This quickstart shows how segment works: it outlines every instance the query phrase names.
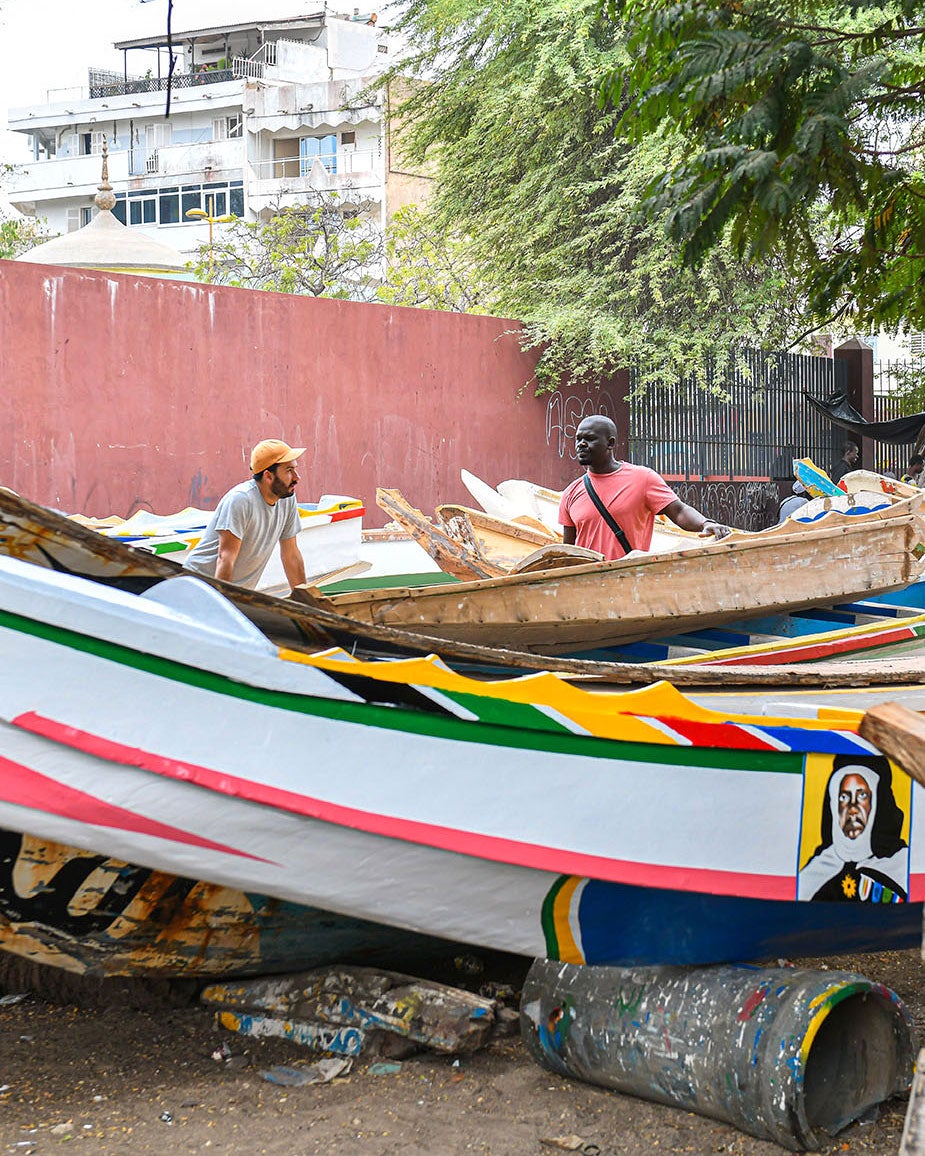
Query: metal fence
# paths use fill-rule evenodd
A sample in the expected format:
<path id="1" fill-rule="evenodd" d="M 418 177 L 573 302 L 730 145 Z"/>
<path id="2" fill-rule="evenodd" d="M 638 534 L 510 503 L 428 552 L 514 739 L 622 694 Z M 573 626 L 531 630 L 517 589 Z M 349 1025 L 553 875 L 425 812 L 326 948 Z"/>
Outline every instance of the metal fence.
<path id="1" fill-rule="evenodd" d="M 636 463 L 648 465 L 669 479 L 691 481 L 722 480 L 770 480 L 792 477 L 792 458 L 810 456 L 826 469 L 833 452 L 838 458 L 845 436 L 807 404 L 804 393 L 823 398 L 845 384 L 844 364 L 829 358 L 747 351 L 724 373 L 716 371 L 708 389 L 686 379 L 673 388 L 651 390 L 630 400 L 629 458 Z"/>
<path id="2" fill-rule="evenodd" d="M 147 77 L 115 81 L 109 80 L 90 84 L 90 98 L 95 99 L 164 91 L 195 87 L 236 79 L 234 72 L 230 69 L 207 68 L 193 73 L 175 73 L 171 78 L 163 77 Z"/>
<path id="3" fill-rule="evenodd" d="M 844 362 L 823 357 L 744 351 L 725 370 L 714 368 L 706 388 L 691 378 L 671 388 L 655 389 L 629 401 L 629 460 L 649 466 L 667 478 L 678 495 L 710 517 L 746 529 L 759 529 L 776 522 L 779 501 L 793 481 L 793 458 L 808 457 L 827 470 L 840 455 L 846 435 L 807 404 L 805 393 L 822 399 L 847 385 Z"/>

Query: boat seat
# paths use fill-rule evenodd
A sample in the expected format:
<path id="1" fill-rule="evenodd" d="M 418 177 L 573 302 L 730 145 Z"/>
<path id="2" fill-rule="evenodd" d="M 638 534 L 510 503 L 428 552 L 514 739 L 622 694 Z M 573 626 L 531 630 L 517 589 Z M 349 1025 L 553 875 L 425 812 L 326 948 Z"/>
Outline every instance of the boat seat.
<path id="1" fill-rule="evenodd" d="M 531 573 L 545 570 L 558 569 L 604 561 L 604 557 L 601 553 L 582 547 L 560 543 L 552 543 L 538 549 L 521 560 L 509 572 L 515 574 Z"/>

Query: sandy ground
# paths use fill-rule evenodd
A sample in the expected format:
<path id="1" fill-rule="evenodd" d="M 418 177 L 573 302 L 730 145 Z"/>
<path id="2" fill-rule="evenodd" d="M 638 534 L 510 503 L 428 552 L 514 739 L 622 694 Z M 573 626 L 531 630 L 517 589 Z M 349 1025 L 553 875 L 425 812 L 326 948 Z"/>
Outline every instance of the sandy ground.
<path id="1" fill-rule="evenodd" d="M 110 1154 L 222 1153 L 237 1156 L 300 1156 L 311 1153 L 362 1153 L 374 1156 L 450 1156 L 466 1153 L 530 1156 L 573 1150 L 592 1156 L 666 1154 L 780 1156 L 782 1149 L 708 1119 L 552 1075 L 531 1061 L 517 1035 L 500 1039 L 481 1051 L 461 1058 L 422 1052 L 404 1060 L 396 1070 L 376 1075 L 377 1058 L 358 1060 L 350 1074 L 329 1084 L 289 1087 L 269 1083 L 260 1073 L 277 1065 L 307 1069 L 318 1057 L 285 1041 L 244 1039 L 214 1027 L 211 1013 L 194 1001 L 191 989 L 110 980 L 104 984 L 62 985 L 53 1003 L 34 994 L 14 1005 L 0 1006 L 0 1155 L 63 1152 Z M 925 967 L 917 951 L 828 960 L 830 966 L 856 970 L 893 988 L 907 1004 L 921 1034 L 925 1021 Z M 823 1151 L 897 1156 L 906 1106 L 901 1099 L 884 1104 L 876 1121 L 852 1125 Z M 0 973 L 0 990 L 21 991 L 22 974 Z M 211 1057 L 224 1042 L 231 1049 L 231 1060 Z"/>

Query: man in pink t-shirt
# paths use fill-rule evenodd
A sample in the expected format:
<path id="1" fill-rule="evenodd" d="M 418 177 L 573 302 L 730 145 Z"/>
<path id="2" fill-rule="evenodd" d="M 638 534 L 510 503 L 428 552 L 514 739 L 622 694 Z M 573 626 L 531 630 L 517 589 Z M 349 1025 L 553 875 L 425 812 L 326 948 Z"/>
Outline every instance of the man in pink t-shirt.
<path id="1" fill-rule="evenodd" d="M 576 432 L 576 454 L 600 500 L 622 533 L 624 543 L 634 550 L 649 550 L 656 514 L 664 514 L 682 529 L 722 538 L 730 532 L 728 527 L 704 518 L 697 510 L 683 503 L 656 471 L 617 460 L 613 452 L 616 441 L 616 427 L 610 419 L 599 414 L 582 420 Z M 559 520 L 563 528 L 563 541 L 601 552 L 607 560 L 621 558 L 628 551 L 597 508 L 585 485 L 584 477 L 580 477 L 566 488 L 560 501 Z"/>

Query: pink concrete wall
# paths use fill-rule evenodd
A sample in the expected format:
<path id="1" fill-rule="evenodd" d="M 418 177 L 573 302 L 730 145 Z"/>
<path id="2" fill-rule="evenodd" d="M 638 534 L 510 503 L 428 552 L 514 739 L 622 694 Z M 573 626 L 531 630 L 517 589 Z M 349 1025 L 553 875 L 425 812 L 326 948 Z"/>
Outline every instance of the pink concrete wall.
<path id="1" fill-rule="evenodd" d="M 367 526 L 386 521 L 374 502 L 376 485 L 394 486 L 429 513 L 439 501 L 471 501 L 459 478 L 461 466 L 493 484 L 507 477 L 525 477 L 559 489 L 578 474 L 570 438 L 578 417 L 597 408 L 600 399 L 579 388 L 536 399 L 528 386 L 534 362 L 520 351 L 511 321 L 211 287 L 133 276 L 0 262 L 0 483 L 34 500 L 70 512 L 128 515 L 142 508 L 165 514 L 189 505 L 211 507 L 230 486 L 246 477 L 248 447 L 262 437 L 281 437 L 291 444 L 308 446 L 299 496 L 309 502 L 328 492 L 361 497 L 368 505 Z M 616 385 L 603 398 L 606 413 L 620 409 Z"/>

